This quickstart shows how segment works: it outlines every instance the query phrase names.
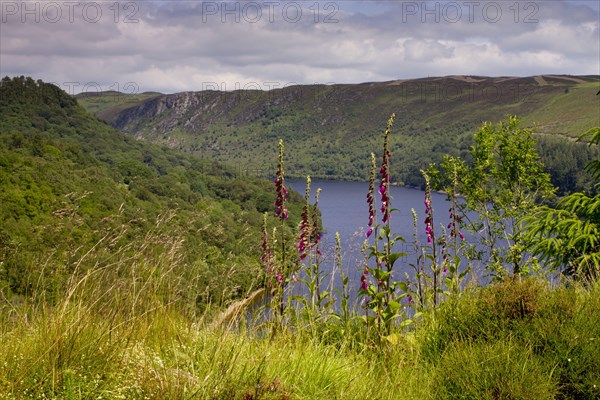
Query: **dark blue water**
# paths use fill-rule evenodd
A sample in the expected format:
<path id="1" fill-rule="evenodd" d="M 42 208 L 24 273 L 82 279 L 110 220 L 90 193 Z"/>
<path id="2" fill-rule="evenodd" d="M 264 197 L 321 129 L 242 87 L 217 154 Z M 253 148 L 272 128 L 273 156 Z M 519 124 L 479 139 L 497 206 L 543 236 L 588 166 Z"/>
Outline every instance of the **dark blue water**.
<path id="1" fill-rule="evenodd" d="M 333 282 L 334 287 L 339 287 L 339 277 L 340 273 L 334 265 L 335 233 L 339 231 L 343 252 L 344 273 L 350 277 L 350 292 L 355 294 L 360 284 L 360 276 L 364 267 L 364 258 L 361 252 L 369 218 L 367 200 L 368 182 L 313 181 L 311 185 L 313 198 L 310 203 L 314 203 L 314 194 L 318 187 L 322 189 L 319 201 L 323 224 L 326 231 L 321 240 L 321 249 L 323 253 L 321 267 L 329 277 L 324 282 Z M 424 192 L 419 190 L 392 186 L 391 191 L 391 207 L 399 210 L 392 213 L 391 222 L 392 231 L 406 238 L 406 243 L 397 243 L 393 252 L 405 252 L 409 254 L 395 263 L 396 278 L 402 278 L 406 272 L 413 277 L 414 269 L 409 265 L 415 263 L 416 256 L 413 244 L 414 227 L 411 209 L 416 210 L 418 217 L 418 237 L 421 244 L 426 244 L 425 226 L 424 221 L 425 217 Z M 447 225 L 449 221 L 449 213 L 450 203 L 446 201 L 446 194 L 432 193 L 432 202 L 435 214 L 434 221 L 436 230 L 440 233 L 440 224 Z M 305 181 L 288 181 L 288 185 L 301 194 L 305 192 Z M 379 193 L 375 193 L 376 205 L 380 203 Z M 379 223 L 382 216 L 377 215 Z M 373 242 L 373 234 L 369 243 Z"/>

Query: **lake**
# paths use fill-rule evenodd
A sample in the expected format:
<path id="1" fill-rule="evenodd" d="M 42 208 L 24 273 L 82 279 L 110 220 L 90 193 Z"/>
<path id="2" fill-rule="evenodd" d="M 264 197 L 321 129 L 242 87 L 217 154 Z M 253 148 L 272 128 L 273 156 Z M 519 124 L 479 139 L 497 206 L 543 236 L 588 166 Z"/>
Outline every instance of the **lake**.
<path id="1" fill-rule="evenodd" d="M 345 273 L 350 277 L 350 292 L 355 295 L 360 285 L 360 277 L 364 263 L 361 251 L 369 218 L 367 200 L 368 182 L 353 182 L 316 180 L 311 183 L 312 195 L 311 203 L 314 203 L 314 194 L 318 187 L 322 189 L 319 201 L 323 225 L 326 232 L 321 238 L 322 262 L 322 269 L 336 280 L 335 286 L 339 287 L 339 272 L 334 269 L 335 241 L 335 233 L 339 231 L 343 252 Z M 412 246 L 414 231 L 412 211 L 413 207 L 418 214 L 419 243 L 426 243 L 425 226 L 424 222 L 425 217 L 424 192 L 420 190 L 400 187 L 391 187 L 391 207 L 400 210 L 393 213 L 391 219 L 392 231 L 406 238 L 406 243 L 397 243 L 393 251 L 409 253 L 406 258 L 396 261 L 395 270 L 400 272 L 403 278 L 405 272 L 413 276 L 414 270 L 409 265 L 417 260 Z M 447 225 L 449 221 L 449 213 L 450 203 L 446 201 L 446 195 L 433 192 L 431 197 L 434 210 L 435 228 L 439 232 L 439 224 Z M 305 181 L 286 181 L 287 185 L 303 195 L 305 191 Z M 375 192 L 376 207 L 380 202 L 379 193 Z M 377 220 L 382 221 L 379 214 Z"/>

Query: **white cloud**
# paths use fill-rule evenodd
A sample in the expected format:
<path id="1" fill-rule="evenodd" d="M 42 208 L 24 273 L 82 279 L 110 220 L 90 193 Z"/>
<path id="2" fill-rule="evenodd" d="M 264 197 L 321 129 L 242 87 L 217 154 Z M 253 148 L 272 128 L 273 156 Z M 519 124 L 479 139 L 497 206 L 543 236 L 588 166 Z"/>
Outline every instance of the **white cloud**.
<path id="1" fill-rule="evenodd" d="M 451 58 L 454 52 L 453 47 L 448 46 L 438 40 L 424 39 L 409 39 L 404 42 L 403 45 L 405 53 L 405 59 L 409 61 L 423 62 L 432 61 L 437 61 L 441 59 L 446 59 Z"/>

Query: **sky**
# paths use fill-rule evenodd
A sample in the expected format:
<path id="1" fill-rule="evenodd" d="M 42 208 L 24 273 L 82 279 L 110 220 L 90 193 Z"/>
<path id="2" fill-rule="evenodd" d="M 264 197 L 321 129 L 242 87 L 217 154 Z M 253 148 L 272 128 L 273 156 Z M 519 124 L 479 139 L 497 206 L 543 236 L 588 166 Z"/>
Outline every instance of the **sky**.
<path id="1" fill-rule="evenodd" d="M 278 0 L 225 2 L 209 1 L 12 1 L 0 0 L 0 76 L 24 75 L 54 83 L 71 93 L 117 90 L 125 93 L 252 89 L 269 90 L 297 84 L 324 84 L 384 81 L 451 75 L 526 76 L 545 74 L 600 75 L 600 2 L 580 0 L 511 1 L 288 1 Z"/>

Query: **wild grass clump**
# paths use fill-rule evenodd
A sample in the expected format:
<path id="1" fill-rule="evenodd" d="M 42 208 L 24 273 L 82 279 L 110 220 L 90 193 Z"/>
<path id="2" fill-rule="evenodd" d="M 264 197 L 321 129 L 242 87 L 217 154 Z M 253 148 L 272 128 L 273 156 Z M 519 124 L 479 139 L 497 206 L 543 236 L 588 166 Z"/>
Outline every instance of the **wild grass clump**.
<path id="1" fill-rule="evenodd" d="M 423 344 L 423 357 L 436 367 L 443 376 L 434 386 L 445 389 L 438 393 L 442 397 L 450 393 L 472 393 L 466 398 L 548 398 L 567 399 L 571 398 L 592 399 L 600 395 L 600 369 L 598 361 L 600 357 L 600 293 L 598 283 L 592 288 L 586 288 L 576 285 L 569 287 L 562 285 L 552 287 L 548 282 L 538 278 L 510 279 L 487 287 L 475 288 L 460 298 L 447 301 L 436 314 L 428 314 L 427 326 Z M 497 390 L 496 383 L 511 388 L 508 392 Z M 507 380 L 518 372 L 519 381 Z M 479 368 L 482 379 L 474 379 Z M 513 386 L 519 382 L 526 382 L 523 386 Z M 454 382 L 451 386 L 448 379 Z"/>
<path id="2" fill-rule="evenodd" d="M 542 358 L 534 354 L 531 349 L 513 341 L 492 341 L 490 342 L 453 342 L 443 354 L 435 370 L 433 379 L 434 397 L 438 399 L 476 399 L 481 400 L 512 399 L 554 399 L 557 393 L 557 388 L 551 376 L 546 369 Z"/>
<path id="3" fill-rule="evenodd" d="M 175 275 L 156 273 L 167 267 L 165 259 L 148 260 L 131 273 L 127 284 L 113 275 L 113 285 L 94 291 L 95 283 L 111 281 L 110 269 L 74 282 L 75 287 L 56 304 L 12 304 L 5 297 L 0 314 L 0 399 L 81 398 L 118 399 L 371 399 L 517 398 L 530 399 L 593 399 L 598 397 L 600 346 L 600 287 L 552 286 L 539 278 L 509 280 L 482 288 L 474 288 L 441 304 L 438 309 L 424 312 L 423 319 L 404 329 L 392 328 L 393 338 L 380 344 L 367 338 L 364 324 L 353 318 L 345 325 L 335 318 L 314 321 L 315 329 L 286 329 L 273 338 L 269 331 L 242 324 L 235 329 L 214 326 L 212 317 L 191 314 L 176 293 L 165 297 L 161 288 L 172 288 L 178 280 Z"/>

